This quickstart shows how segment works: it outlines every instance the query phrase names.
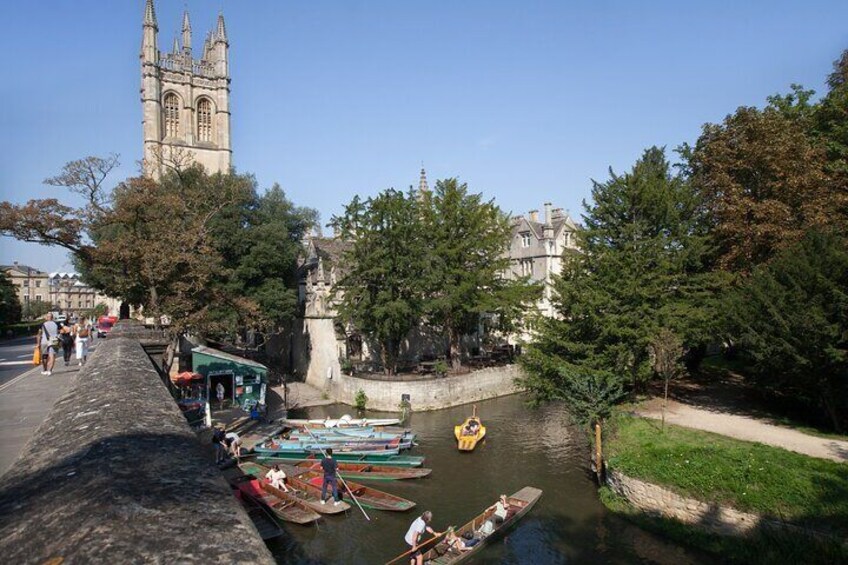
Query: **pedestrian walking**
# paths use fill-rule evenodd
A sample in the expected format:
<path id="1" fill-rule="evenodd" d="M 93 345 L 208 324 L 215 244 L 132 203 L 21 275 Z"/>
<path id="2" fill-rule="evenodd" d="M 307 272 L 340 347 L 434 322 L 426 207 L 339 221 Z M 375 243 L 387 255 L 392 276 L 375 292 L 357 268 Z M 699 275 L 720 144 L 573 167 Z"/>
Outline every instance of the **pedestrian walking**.
<path id="1" fill-rule="evenodd" d="M 422 535 L 427 532 L 434 536 L 440 536 L 444 532 L 435 532 L 430 525 L 432 518 L 432 512 L 428 510 L 413 521 L 404 538 L 406 542 L 411 548 L 410 565 L 423 565 L 423 554 L 420 550 L 421 540 Z"/>
<path id="2" fill-rule="evenodd" d="M 79 366 L 83 366 L 87 359 L 89 341 L 92 329 L 90 324 L 85 316 L 81 316 L 74 328 L 76 351 L 76 357 Z"/>
<path id="3" fill-rule="evenodd" d="M 43 369 L 41 373 L 43 375 L 50 376 L 54 367 L 56 355 L 60 346 L 59 331 L 59 326 L 53 319 L 53 313 L 48 313 L 45 317 L 45 321 L 40 328 L 37 337 L 37 344 L 41 349 L 42 365 Z"/>
<path id="4" fill-rule="evenodd" d="M 321 504 L 326 504 L 326 497 L 328 486 L 331 487 L 332 495 L 334 499 L 334 505 L 338 505 L 341 500 L 339 495 L 337 478 L 338 462 L 332 457 L 333 453 L 332 448 L 326 448 L 326 455 L 322 461 L 321 466 L 324 471 L 322 485 Z"/>
<path id="5" fill-rule="evenodd" d="M 68 368 L 71 357 L 74 351 L 75 344 L 74 327 L 70 325 L 65 324 L 60 327 L 59 334 L 63 356 L 64 366 Z"/>

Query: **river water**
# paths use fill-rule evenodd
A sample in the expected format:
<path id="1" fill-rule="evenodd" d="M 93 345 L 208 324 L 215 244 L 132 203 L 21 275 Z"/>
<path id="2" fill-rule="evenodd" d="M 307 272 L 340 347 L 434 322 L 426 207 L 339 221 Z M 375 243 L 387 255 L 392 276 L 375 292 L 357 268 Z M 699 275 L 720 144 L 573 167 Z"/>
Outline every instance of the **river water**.
<path id="1" fill-rule="evenodd" d="M 641 529 L 607 511 L 599 501 L 593 480 L 587 471 L 588 449 L 579 431 L 569 425 L 563 408 L 551 405 L 536 409 L 527 407 L 525 397 L 516 395 L 478 403 L 478 412 L 487 428 L 487 439 L 471 453 L 458 453 L 452 428 L 470 414 L 470 405 L 432 412 L 413 413 L 408 424 L 418 435 L 418 447 L 407 453 L 426 456 L 425 466 L 434 470 L 427 479 L 402 481 L 362 481 L 367 484 L 417 502 L 417 507 L 405 514 L 368 510 L 370 523 L 353 507 L 346 516 L 326 517 L 316 526 L 286 525 L 287 538 L 272 542 L 270 548 L 280 564 L 329 563 L 358 564 L 384 563 L 408 549 L 402 539 L 410 523 L 426 509 L 434 513 L 432 525 L 439 532 L 449 525 L 461 525 L 495 501 L 500 493 L 510 494 L 527 485 L 543 489 L 543 497 L 503 540 L 496 540 L 471 562 L 512 564 L 619 563 L 701 564 L 710 561 L 704 556 Z M 354 411 L 349 406 L 337 405 L 308 409 L 309 417 L 337 416 Z M 291 417 L 303 417 L 303 411 Z M 378 418 L 380 413 L 367 413 Z"/>

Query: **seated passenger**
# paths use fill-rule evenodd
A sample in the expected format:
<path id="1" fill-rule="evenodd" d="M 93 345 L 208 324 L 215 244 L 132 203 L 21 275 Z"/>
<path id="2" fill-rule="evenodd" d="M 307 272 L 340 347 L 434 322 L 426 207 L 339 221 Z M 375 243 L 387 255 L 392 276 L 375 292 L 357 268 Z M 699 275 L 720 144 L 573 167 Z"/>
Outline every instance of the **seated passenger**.
<path id="1" fill-rule="evenodd" d="M 505 521 L 511 514 L 511 507 L 505 494 L 501 494 L 499 499 L 497 503 L 489 508 L 494 510 L 494 517 L 499 521 Z"/>
<path id="2" fill-rule="evenodd" d="M 484 521 L 484 522 L 477 531 L 477 533 L 482 539 L 490 535 L 494 532 L 495 528 L 493 521 L 489 519 Z"/>
<path id="3" fill-rule="evenodd" d="M 471 550 L 472 546 L 476 544 L 476 540 L 465 540 L 457 536 L 453 527 L 450 527 L 446 535 L 445 542 L 449 548 L 462 552 Z M 475 541 L 471 545 L 467 545 L 468 541 Z"/>
<path id="4" fill-rule="evenodd" d="M 286 475 L 284 471 L 280 469 L 279 465 L 275 464 L 273 468 L 268 471 L 265 476 L 266 481 L 273 487 L 288 492 L 289 490 L 285 483 Z"/>

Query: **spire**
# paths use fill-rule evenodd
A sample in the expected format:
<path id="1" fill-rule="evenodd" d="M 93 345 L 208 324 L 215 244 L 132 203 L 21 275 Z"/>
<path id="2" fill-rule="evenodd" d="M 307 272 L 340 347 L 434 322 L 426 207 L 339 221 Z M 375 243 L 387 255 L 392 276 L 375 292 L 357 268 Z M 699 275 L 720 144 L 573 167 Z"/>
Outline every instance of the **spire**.
<path id="1" fill-rule="evenodd" d="M 153 0 L 147 0 L 146 2 L 143 26 L 148 27 L 152 27 L 158 30 Z"/>
<path id="2" fill-rule="evenodd" d="M 184 11 L 182 27 L 182 41 L 184 50 L 191 50 L 191 28 L 189 16 L 188 10 Z"/>
<path id="3" fill-rule="evenodd" d="M 180 51 L 179 42 L 177 37 L 175 33 L 173 41 L 173 53 L 177 55 Z"/>
<path id="4" fill-rule="evenodd" d="M 227 43 L 227 39 L 225 23 L 223 13 L 219 12 L 217 23 L 216 35 L 215 39 L 222 42 Z"/>
<path id="5" fill-rule="evenodd" d="M 418 186 L 419 193 L 429 192 L 429 188 L 425 170 L 422 163 L 422 166 L 420 174 L 419 187 Z"/>

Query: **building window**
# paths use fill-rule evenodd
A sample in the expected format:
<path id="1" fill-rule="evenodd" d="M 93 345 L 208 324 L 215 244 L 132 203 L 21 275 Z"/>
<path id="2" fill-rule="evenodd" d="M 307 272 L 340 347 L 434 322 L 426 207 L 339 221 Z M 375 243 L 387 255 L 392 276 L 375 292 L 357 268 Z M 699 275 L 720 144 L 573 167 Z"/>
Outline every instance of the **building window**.
<path id="1" fill-rule="evenodd" d="M 36 294 L 35 297 L 36 302 L 41 302 L 42 300 L 42 295 L 40 294 Z"/>
<path id="2" fill-rule="evenodd" d="M 25 287 L 29 287 L 29 279 L 24 279 L 22 282 L 22 286 Z"/>
<path id="3" fill-rule="evenodd" d="M 40 280 L 36 280 L 35 282 L 35 286 L 38 287 L 42 286 L 41 285 L 41 281 Z"/>
<path id="4" fill-rule="evenodd" d="M 163 106 L 164 110 L 165 136 L 167 138 L 174 138 L 179 137 L 179 118 L 180 108 L 179 99 L 175 93 L 168 93 L 165 97 Z"/>
<path id="5" fill-rule="evenodd" d="M 27 295 L 25 295 L 24 298 L 24 303 L 27 304 L 30 302 L 30 297 Z"/>
<path id="6" fill-rule="evenodd" d="M 521 273 L 522 276 L 532 276 L 533 272 L 533 259 L 522 259 L 519 261 Z"/>
<path id="7" fill-rule="evenodd" d="M 197 104 L 197 133 L 199 141 L 210 142 L 212 141 L 212 105 L 209 99 L 201 98 Z"/>
<path id="8" fill-rule="evenodd" d="M 530 247 L 531 238 L 529 232 L 523 232 L 522 234 L 521 232 L 522 243 L 522 247 L 525 248 Z"/>

